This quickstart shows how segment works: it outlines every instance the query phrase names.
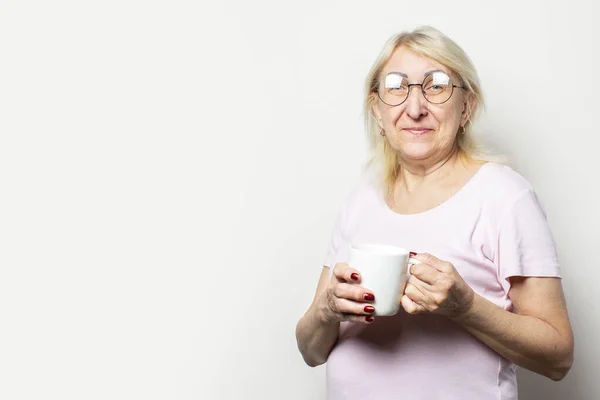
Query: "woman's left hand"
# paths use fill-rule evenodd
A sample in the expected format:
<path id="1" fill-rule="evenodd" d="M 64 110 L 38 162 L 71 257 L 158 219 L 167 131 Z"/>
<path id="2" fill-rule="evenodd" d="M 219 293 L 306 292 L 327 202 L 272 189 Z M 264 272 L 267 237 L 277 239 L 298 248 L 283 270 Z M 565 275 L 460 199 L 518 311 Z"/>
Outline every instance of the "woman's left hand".
<path id="1" fill-rule="evenodd" d="M 451 263 L 441 260 L 429 254 L 423 253 L 413 257 L 423 263 L 410 266 L 411 277 L 406 285 L 401 301 L 402 306 L 407 313 L 412 314 L 431 312 L 453 318 L 459 318 L 468 312 L 472 305 L 475 294 L 473 290 L 463 279 Z"/>

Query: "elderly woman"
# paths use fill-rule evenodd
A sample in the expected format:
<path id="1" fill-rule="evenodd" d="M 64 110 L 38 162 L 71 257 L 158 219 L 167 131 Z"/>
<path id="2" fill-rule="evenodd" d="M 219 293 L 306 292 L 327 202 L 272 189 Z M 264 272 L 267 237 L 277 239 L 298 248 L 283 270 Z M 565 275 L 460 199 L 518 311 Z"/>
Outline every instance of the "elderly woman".
<path id="1" fill-rule="evenodd" d="M 556 380 L 562 379 L 572 366 L 574 341 L 562 289 L 555 244 L 543 209 L 531 185 L 511 168 L 487 160 L 479 153 L 472 137 L 472 123 L 483 102 L 479 80 L 472 62 L 457 44 L 435 29 L 426 27 L 390 38 L 367 77 L 364 110 L 372 151 L 370 167 L 344 202 L 335 225 L 313 303 L 297 324 L 296 335 L 299 349 L 308 366 L 316 366 L 326 362 L 328 399 L 487 400 L 517 400 L 516 365 Z M 356 242 L 395 245 L 413 250 L 421 264 L 413 265 L 401 299 L 401 311 L 394 316 L 374 317 L 378 300 L 361 282 L 361 273 L 347 264 L 348 247 Z"/>

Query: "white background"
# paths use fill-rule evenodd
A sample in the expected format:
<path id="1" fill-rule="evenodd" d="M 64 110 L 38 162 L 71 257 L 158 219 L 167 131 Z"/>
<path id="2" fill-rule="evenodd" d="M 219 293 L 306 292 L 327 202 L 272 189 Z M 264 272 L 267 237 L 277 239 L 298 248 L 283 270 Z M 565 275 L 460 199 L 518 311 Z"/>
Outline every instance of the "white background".
<path id="1" fill-rule="evenodd" d="M 25 1 L 0 1 L 0 399 L 324 399 L 324 369 L 304 366 L 295 344 L 294 327 L 312 299 L 336 212 L 366 158 L 361 111 L 363 79 L 385 40 L 394 33 L 423 24 L 435 26 L 457 41 L 470 54 L 481 76 L 488 106 L 479 129 L 488 144 L 512 158 L 514 167 L 533 183 L 546 207 L 562 260 L 565 290 L 576 335 L 576 360 L 570 375 L 559 384 L 526 372 L 520 372 L 521 399 L 580 400 L 600 399 L 599 253 L 598 130 L 600 83 L 598 3 L 591 1 L 322 1 L 285 2 L 247 1 Z"/>

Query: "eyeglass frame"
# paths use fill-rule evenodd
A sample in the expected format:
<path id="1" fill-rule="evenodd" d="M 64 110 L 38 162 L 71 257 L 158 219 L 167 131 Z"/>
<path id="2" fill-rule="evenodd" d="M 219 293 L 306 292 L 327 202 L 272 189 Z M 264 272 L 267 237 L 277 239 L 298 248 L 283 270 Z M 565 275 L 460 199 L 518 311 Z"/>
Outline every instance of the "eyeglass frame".
<path id="1" fill-rule="evenodd" d="M 378 83 L 377 89 L 373 91 L 377 93 L 378 98 L 385 104 L 391 107 L 395 107 L 400 105 L 404 103 L 409 98 L 411 91 L 411 86 L 421 86 L 421 91 L 423 96 L 429 103 L 438 105 L 445 103 L 451 99 L 455 88 L 468 89 L 464 87 L 456 85 L 452 85 L 452 90 L 448 98 L 442 102 L 438 103 L 433 102 L 428 99 L 423 88 L 425 81 L 429 76 L 436 72 L 442 72 L 452 79 L 445 71 L 439 70 L 431 71 L 425 74 L 422 83 L 415 83 L 407 85 L 407 94 L 404 100 L 399 103 L 394 105 L 386 103 L 381 97 L 379 92 L 380 84 Z M 385 74 L 386 77 L 391 74 L 397 74 L 405 77 L 408 81 L 408 77 L 404 74 L 397 72 L 392 71 Z"/>

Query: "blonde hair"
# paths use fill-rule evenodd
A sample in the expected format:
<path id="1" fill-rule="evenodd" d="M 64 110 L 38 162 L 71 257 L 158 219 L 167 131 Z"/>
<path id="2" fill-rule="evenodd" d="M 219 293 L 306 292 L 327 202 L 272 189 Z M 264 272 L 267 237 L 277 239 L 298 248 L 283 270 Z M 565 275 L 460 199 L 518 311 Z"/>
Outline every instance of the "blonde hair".
<path id="1" fill-rule="evenodd" d="M 380 135 L 380 129 L 377 118 L 373 110 L 378 98 L 377 93 L 380 76 L 384 66 L 388 62 L 395 50 L 402 46 L 417 54 L 434 60 L 448 68 L 458 77 L 460 86 L 465 87 L 468 98 L 467 102 L 469 117 L 462 134 L 457 135 L 457 146 L 460 155 L 467 159 L 480 160 L 492 160 L 487 151 L 477 144 L 472 131 L 472 124 L 484 107 L 484 101 L 479 79 L 475 67 L 465 52 L 451 39 L 435 28 L 424 26 L 418 28 L 411 32 L 403 32 L 395 35 L 388 39 L 378 57 L 368 73 L 365 84 L 364 113 L 365 128 L 369 141 L 371 153 L 367 166 L 378 168 L 386 190 L 391 190 L 400 170 L 400 166 L 397 152 L 390 146 L 386 138 Z"/>

